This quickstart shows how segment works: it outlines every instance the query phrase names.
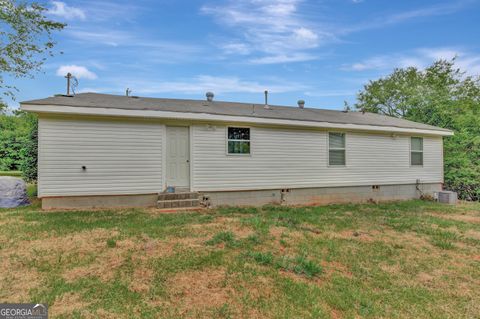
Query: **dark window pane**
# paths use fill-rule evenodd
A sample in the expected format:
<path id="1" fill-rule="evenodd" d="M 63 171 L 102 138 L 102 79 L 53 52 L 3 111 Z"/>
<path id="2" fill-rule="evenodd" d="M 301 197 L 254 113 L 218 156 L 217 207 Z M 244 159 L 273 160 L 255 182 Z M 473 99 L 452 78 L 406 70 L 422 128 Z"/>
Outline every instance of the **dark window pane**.
<path id="1" fill-rule="evenodd" d="M 231 140 L 250 140 L 250 129 L 248 128 L 241 128 L 229 127 L 228 130 L 228 139 Z"/>
<path id="2" fill-rule="evenodd" d="M 345 148 L 345 134 L 343 133 L 329 133 L 329 147 L 332 148 Z"/>
<path id="3" fill-rule="evenodd" d="M 233 141 L 229 141 L 228 144 L 228 153 L 231 154 L 250 154 L 250 142 Z"/>
<path id="4" fill-rule="evenodd" d="M 411 152 L 411 165 L 423 165 L 423 152 Z"/>
<path id="5" fill-rule="evenodd" d="M 329 153 L 329 165 L 345 165 L 345 151 L 343 150 L 330 150 Z"/>

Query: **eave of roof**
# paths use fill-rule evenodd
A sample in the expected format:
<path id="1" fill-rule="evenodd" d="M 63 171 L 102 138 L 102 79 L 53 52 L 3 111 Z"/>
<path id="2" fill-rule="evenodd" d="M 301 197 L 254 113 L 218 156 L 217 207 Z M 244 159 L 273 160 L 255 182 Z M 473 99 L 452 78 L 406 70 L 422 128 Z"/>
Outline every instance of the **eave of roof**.
<path id="1" fill-rule="evenodd" d="M 118 108 L 88 107 L 60 105 L 35 104 L 27 102 L 22 102 L 21 105 L 22 110 L 36 113 L 45 114 L 83 115 L 94 116 L 132 117 L 143 118 L 155 118 L 162 119 L 204 121 L 209 122 L 228 122 L 271 125 L 322 128 L 330 129 L 353 130 L 378 132 L 402 133 L 428 135 L 447 136 L 453 135 L 452 131 L 441 129 L 437 130 L 426 128 L 411 128 L 392 126 L 365 124 L 339 123 L 291 119 L 280 119 L 250 116 L 228 115 L 209 113 L 197 113 L 172 111 L 152 110 L 139 109 L 135 110 L 130 109 Z"/>

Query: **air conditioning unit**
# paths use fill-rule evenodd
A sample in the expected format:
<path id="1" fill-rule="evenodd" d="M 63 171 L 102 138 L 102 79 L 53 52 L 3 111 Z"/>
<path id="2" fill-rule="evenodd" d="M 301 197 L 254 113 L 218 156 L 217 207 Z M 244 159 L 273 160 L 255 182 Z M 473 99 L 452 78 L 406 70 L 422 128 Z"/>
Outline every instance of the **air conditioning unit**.
<path id="1" fill-rule="evenodd" d="M 457 203 L 457 194 L 456 192 L 448 191 L 441 191 L 439 192 L 438 193 L 438 202 L 447 204 L 454 205 Z"/>

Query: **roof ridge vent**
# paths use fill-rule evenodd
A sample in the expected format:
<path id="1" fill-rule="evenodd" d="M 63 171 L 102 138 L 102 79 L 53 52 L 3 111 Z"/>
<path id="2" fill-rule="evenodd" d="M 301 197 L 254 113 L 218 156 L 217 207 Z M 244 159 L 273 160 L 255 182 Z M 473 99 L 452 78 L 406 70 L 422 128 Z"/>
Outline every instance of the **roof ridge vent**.
<path id="1" fill-rule="evenodd" d="M 264 109 L 270 109 L 270 106 L 268 104 L 268 90 L 265 90 L 264 92 L 265 98 L 265 102 Z"/>
<path id="2" fill-rule="evenodd" d="M 212 102 L 214 97 L 214 93 L 212 92 L 206 92 L 206 97 L 208 102 Z"/>

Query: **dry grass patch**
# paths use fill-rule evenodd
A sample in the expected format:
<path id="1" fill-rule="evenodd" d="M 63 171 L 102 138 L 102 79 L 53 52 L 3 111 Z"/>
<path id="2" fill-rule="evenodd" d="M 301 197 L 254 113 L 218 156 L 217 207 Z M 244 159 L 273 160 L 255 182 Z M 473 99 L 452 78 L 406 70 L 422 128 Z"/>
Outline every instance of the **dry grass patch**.
<path id="1" fill-rule="evenodd" d="M 95 255 L 95 259 L 87 265 L 73 268 L 68 270 L 63 273 L 63 278 L 69 282 L 75 281 L 81 278 L 93 276 L 100 278 L 102 281 L 107 282 L 113 278 L 117 269 L 123 265 L 127 257 L 127 254 L 138 250 L 139 244 L 130 239 L 125 239 L 127 240 L 116 241 L 116 247 L 110 248 L 106 246 L 106 241 L 103 241 L 102 245 L 96 247 L 96 249 L 89 252 Z"/>
<path id="2" fill-rule="evenodd" d="M 35 269 L 28 267 L 22 262 L 11 256 L 2 255 L 0 258 L 0 299 L 3 302 L 13 303 L 24 302 L 29 302 L 28 298 L 30 290 L 31 290 L 40 286 L 42 279 L 39 272 Z"/>
<path id="3" fill-rule="evenodd" d="M 171 256 L 179 249 L 190 248 L 198 248 L 203 246 L 202 238 L 190 237 L 181 238 L 171 237 L 164 239 L 153 239 L 144 234 L 138 239 L 127 239 L 115 241 L 115 247 L 110 248 L 106 246 L 105 241 L 95 251 L 91 251 L 95 254 L 95 259 L 87 265 L 73 268 L 64 272 L 63 277 L 69 282 L 77 280 L 83 277 L 92 276 L 97 277 L 106 282 L 114 278 L 116 270 L 123 266 L 125 261 L 131 256 L 133 262 L 141 268 L 139 271 L 150 278 L 153 276 L 148 269 L 142 267 L 150 261 L 159 258 Z M 145 280 L 141 280 L 139 283 L 133 282 L 131 283 L 136 286 L 136 290 L 148 291 Z"/>
<path id="4" fill-rule="evenodd" d="M 137 264 L 134 270 L 134 272 L 129 285 L 130 289 L 135 292 L 145 294 L 149 291 L 151 286 L 154 279 L 154 272 L 151 268 L 144 264 Z"/>
<path id="5" fill-rule="evenodd" d="M 207 310 L 205 309 L 220 307 L 226 303 L 231 303 L 234 290 L 227 284 L 228 278 L 226 271 L 222 268 L 210 269 L 203 270 L 182 272 L 175 275 L 167 281 L 167 287 L 169 287 L 170 302 L 180 313 L 184 314 L 194 310 Z"/>
<path id="6" fill-rule="evenodd" d="M 68 315 L 73 313 L 71 312 L 77 311 L 86 315 L 85 308 L 90 304 L 85 302 L 82 298 L 80 294 L 71 292 L 68 292 L 57 298 L 51 307 L 49 307 L 49 311 L 51 314 L 55 314 L 55 316 Z"/>

